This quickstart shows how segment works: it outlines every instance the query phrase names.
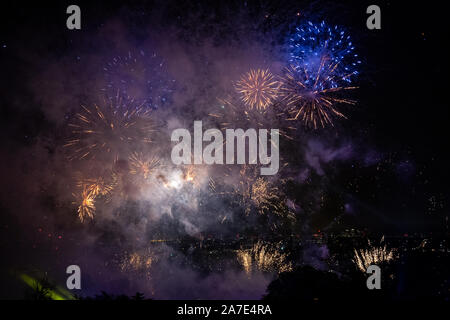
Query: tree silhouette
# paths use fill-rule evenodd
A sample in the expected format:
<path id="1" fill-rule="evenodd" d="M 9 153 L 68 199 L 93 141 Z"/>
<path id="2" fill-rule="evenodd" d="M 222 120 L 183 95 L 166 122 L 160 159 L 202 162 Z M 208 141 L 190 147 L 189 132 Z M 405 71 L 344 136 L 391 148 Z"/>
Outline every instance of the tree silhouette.
<path id="1" fill-rule="evenodd" d="M 132 295 L 132 300 L 139 301 L 145 300 L 144 295 L 143 293 L 137 292 L 136 293 L 133 297 Z"/>

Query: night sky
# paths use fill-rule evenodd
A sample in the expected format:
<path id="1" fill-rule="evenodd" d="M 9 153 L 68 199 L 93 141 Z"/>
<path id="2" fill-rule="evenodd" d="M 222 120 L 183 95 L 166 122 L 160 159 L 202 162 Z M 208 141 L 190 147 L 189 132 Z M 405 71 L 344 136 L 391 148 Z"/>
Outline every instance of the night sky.
<path id="1" fill-rule="evenodd" d="M 145 1 L 76 1 L 81 9 L 82 30 L 67 30 L 65 9 L 73 2 L 2 3 L 0 12 L 0 129 L 1 183 L 0 202 L 1 298 L 23 298 L 24 286 L 16 275 L 43 273 L 62 286 L 65 282 L 65 267 L 76 263 L 83 269 L 83 295 L 92 295 L 104 290 L 115 294 L 141 292 L 157 299 L 188 298 L 260 298 L 275 274 L 259 272 L 249 277 L 230 262 L 229 252 L 225 250 L 212 271 L 207 263 L 180 246 L 164 245 L 159 247 L 150 278 L 142 282 L 142 270 L 127 269 L 123 262 L 132 251 L 144 255 L 151 239 L 198 241 L 208 238 L 226 240 L 239 238 L 281 241 L 291 236 L 307 240 L 316 232 L 337 233 L 353 228 L 368 234 L 399 236 L 417 233 L 438 237 L 448 232 L 449 179 L 447 141 L 450 135 L 448 102 L 449 32 L 444 8 L 438 2 L 418 5 L 378 0 L 382 15 L 382 30 L 368 30 L 366 8 L 373 2 L 281 1 Z M 300 121 L 291 122 L 293 139 L 281 138 L 280 155 L 283 167 L 278 174 L 268 179 L 284 206 L 282 215 L 273 215 L 273 207 L 260 214 L 253 204 L 247 210 L 232 191 L 240 182 L 239 169 L 201 166 L 196 173 L 196 184 L 165 190 L 163 186 L 177 169 L 166 164 L 153 179 L 161 185 L 148 185 L 131 174 L 129 153 L 136 150 L 170 160 L 170 131 L 179 127 L 192 129 L 194 120 L 202 120 L 206 128 L 219 127 L 209 115 L 220 106 L 219 99 L 233 93 L 233 83 L 251 69 L 266 68 L 276 75 L 281 74 L 288 63 L 286 41 L 295 29 L 308 21 L 340 26 L 350 35 L 361 62 L 351 95 L 357 104 L 337 106 L 347 118 L 334 118 L 334 125 L 316 129 L 304 126 Z M 121 90 L 126 77 L 126 93 L 151 111 L 157 130 L 153 135 L 153 143 L 137 146 L 132 143 L 120 148 L 117 157 L 101 152 L 96 159 L 70 159 L 70 150 L 64 146 L 72 135 L 70 127 L 82 105 L 91 106 L 113 96 L 112 91 Z M 98 204 L 94 218 L 81 222 L 77 213 L 75 176 L 102 174 L 108 170 L 115 173 L 107 177 L 119 180 L 112 195 Z M 131 75 L 115 63 L 128 57 L 137 57 L 136 69 Z M 318 252 L 293 257 L 293 265 L 308 263 Z M 209 189 L 211 178 L 217 182 L 215 193 Z M 269 122 L 279 125 L 281 120 L 273 118 Z M 324 248 L 312 248 L 304 252 L 319 251 Z"/>

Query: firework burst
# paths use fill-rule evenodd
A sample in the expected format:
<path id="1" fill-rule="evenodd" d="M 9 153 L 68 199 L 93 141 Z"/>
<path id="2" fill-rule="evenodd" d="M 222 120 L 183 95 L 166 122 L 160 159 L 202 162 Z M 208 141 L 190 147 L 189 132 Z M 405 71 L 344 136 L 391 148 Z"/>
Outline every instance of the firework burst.
<path id="1" fill-rule="evenodd" d="M 253 271 L 274 272 L 279 273 L 292 271 L 292 263 L 287 260 L 287 255 L 281 251 L 281 243 L 272 244 L 259 241 L 249 249 L 241 249 L 237 251 L 237 259 L 244 269 L 247 274 L 251 274 Z"/>
<path id="2" fill-rule="evenodd" d="M 130 174 L 135 175 L 141 176 L 146 180 L 149 176 L 159 164 L 159 159 L 155 157 L 144 157 L 143 153 L 134 152 L 129 156 L 130 166 Z"/>
<path id="3" fill-rule="evenodd" d="M 72 194 L 77 200 L 73 203 L 79 206 L 77 211 L 81 222 L 84 222 L 87 217 L 93 219 L 96 209 L 95 202 L 100 198 L 106 202 L 109 201 L 113 191 L 116 187 L 118 182 L 117 175 L 113 172 L 109 172 L 109 174 L 94 178 L 86 178 L 80 173 L 76 173 L 75 176 L 76 187 L 81 191 Z"/>
<path id="4" fill-rule="evenodd" d="M 352 77 L 358 74 L 357 67 L 361 62 L 357 54 L 353 53 L 354 47 L 349 36 L 341 29 L 336 26 L 330 27 L 323 22 L 317 25 L 309 22 L 304 26 L 298 27 L 293 35 L 289 40 L 290 54 L 290 66 L 286 68 L 281 78 L 280 95 L 286 104 L 286 110 L 290 120 L 300 120 L 306 125 L 316 129 L 320 126 L 332 125 L 334 117 L 345 118 L 344 114 L 337 110 L 337 104 L 356 104 L 355 100 L 345 98 L 345 91 L 356 89 L 356 87 L 351 85 Z"/>
<path id="5" fill-rule="evenodd" d="M 208 184 L 208 190 L 215 195 L 229 199 L 233 203 L 241 208 L 241 212 L 247 216 L 254 215 L 263 216 L 269 228 L 274 231 L 283 225 L 286 226 L 296 220 L 295 214 L 291 207 L 284 193 L 280 188 L 286 181 L 285 179 L 271 180 L 266 176 L 260 176 L 259 172 L 260 168 L 254 165 L 242 165 L 225 168 L 220 177 L 215 178 L 209 177 Z M 227 219 L 228 214 L 223 217 L 222 223 Z M 240 171 L 236 171 L 237 167 Z"/>
<path id="6" fill-rule="evenodd" d="M 241 197 L 241 203 L 245 208 L 247 214 L 249 214 L 252 208 L 256 208 L 258 213 L 262 214 L 272 209 L 273 212 L 278 212 L 277 203 L 279 199 L 277 193 L 278 187 L 272 187 L 268 181 L 260 177 L 255 179 L 257 180 L 243 179 L 240 181 L 238 189 L 236 191 Z"/>
<path id="7" fill-rule="evenodd" d="M 93 219 L 96 208 L 95 207 L 95 197 L 93 193 L 85 186 L 83 190 L 80 195 L 74 194 L 73 195 L 77 200 L 77 201 L 73 203 L 78 205 L 77 213 L 78 211 L 78 216 L 81 222 L 84 222 L 86 218 L 88 218 Z"/>
<path id="8" fill-rule="evenodd" d="M 327 63 L 335 67 L 335 72 L 341 75 L 345 75 L 345 77 L 338 77 L 329 80 L 332 86 L 338 86 L 337 82 L 339 79 L 349 83 L 352 81 L 352 76 L 359 74 L 357 68 L 361 63 L 357 54 L 353 52 L 355 48 L 352 42 L 350 35 L 347 35 L 345 30 L 337 26 L 329 26 L 323 20 L 320 24 L 316 24 L 309 22 L 296 28 L 294 33 L 289 38 L 289 46 L 290 62 L 295 65 L 305 65 L 307 70 L 316 68 L 315 63 L 321 60 L 321 57 L 326 56 L 328 61 Z"/>
<path id="9" fill-rule="evenodd" d="M 282 215 L 286 210 L 284 202 L 280 196 L 280 191 L 278 187 L 271 182 L 265 177 L 260 176 L 257 166 L 243 165 L 239 172 L 239 182 L 234 186 L 231 194 L 235 196 L 239 199 L 239 204 L 244 208 L 246 216 L 252 212 L 256 212 L 261 215 L 269 213 L 272 213 L 276 215 Z"/>
<path id="10" fill-rule="evenodd" d="M 82 106 L 80 112 L 76 114 L 72 122 L 68 125 L 71 130 L 69 138 L 64 146 L 70 153 L 69 159 L 92 159 L 103 158 L 115 159 L 122 152 L 127 152 L 128 148 L 134 143 L 151 143 L 151 136 L 154 131 L 154 125 L 149 111 L 144 109 L 142 105 L 137 105 L 131 100 L 125 100 L 119 97 L 114 101 L 108 101 L 98 105 L 94 103 L 93 107 Z"/>
<path id="11" fill-rule="evenodd" d="M 344 114 L 337 110 L 336 105 L 343 103 L 353 105 L 357 102 L 353 100 L 344 98 L 340 95 L 345 91 L 357 88 L 352 86 L 338 87 L 333 87 L 327 83 L 332 75 L 334 67 L 324 63 L 320 63 L 317 70 L 311 74 L 304 67 L 298 66 L 291 66 L 285 69 L 285 73 L 282 77 L 282 85 L 280 89 L 280 93 L 286 103 L 286 109 L 289 116 L 288 120 L 301 120 L 306 126 L 310 126 L 316 129 L 320 126 L 333 125 L 333 117 L 337 117 L 346 118 Z"/>
<path id="12" fill-rule="evenodd" d="M 372 246 L 367 249 L 360 249 L 358 250 L 354 249 L 354 256 L 353 261 L 359 270 L 365 273 L 368 267 L 373 264 L 379 264 L 391 261 L 396 258 L 396 249 L 387 249 L 386 245 L 378 247 Z"/>
<path id="13" fill-rule="evenodd" d="M 254 70 L 252 69 L 242 77 L 236 84 L 235 88 L 241 95 L 242 100 L 249 109 L 254 109 L 263 110 L 270 106 L 276 98 L 278 93 L 279 83 L 268 69 L 265 70 L 259 69 Z"/>

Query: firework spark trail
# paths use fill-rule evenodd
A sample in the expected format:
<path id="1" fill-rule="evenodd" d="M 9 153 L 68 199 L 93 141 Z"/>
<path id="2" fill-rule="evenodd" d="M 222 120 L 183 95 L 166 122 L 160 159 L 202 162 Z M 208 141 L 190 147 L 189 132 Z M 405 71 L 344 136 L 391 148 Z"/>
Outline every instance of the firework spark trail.
<path id="1" fill-rule="evenodd" d="M 75 115 L 73 121 L 68 125 L 71 129 L 71 134 L 64 146 L 70 153 L 69 159 L 90 159 L 103 158 L 108 155 L 115 159 L 119 155 L 121 151 L 129 149 L 131 143 L 150 143 L 152 134 L 154 130 L 153 122 L 150 116 L 150 111 L 146 110 L 140 105 L 136 105 L 133 100 L 128 100 L 119 97 L 114 101 L 106 101 L 102 104 L 95 104 L 90 108 L 83 105 L 81 111 Z"/>
<path id="2" fill-rule="evenodd" d="M 263 110 L 270 106 L 276 98 L 278 94 L 279 83 L 268 69 L 265 70 L 259 69 L 254 70 L 252 69 L 242 77 L 236 84 L 236 90 L 241 94 L 242 100 L 249 109 L 256 109 Z"/>
<path id="3" fill-rule="evenodd" d="M 396 257 L 396 249 L 387 249 L 385 244 L 383 247 L 372 247 L 368 249 L 360 249 L 358 250 L 354 249 L 354 256 L 353 261 L 360 271 L 365 272 L 370 265 L 375 264 L 380 264 L 386 262 L 393 261 Z"/>
<path id="4" fill-rule="evenodd" d="M 73 196 L 79 199 L 79 201 L 73 203 L 75 204 L 79 204 L 78 208 L 77 210 L 80 221 L 83 222 L 88 218 L 93 219 L 96 208 L 95 207 L 95 197 L 93 193 L 85 186 L 83 190 L 80 195 L 73 194 Z"/>
<path id="5" fill-rule="evenodd" d="M 85 177 L 82 173 L 76 172 L 74 176 L 76 186 L 80 191 L 72 194 L 77 199 L 74 204 L 78 205 L 77 211 L 81 222 L 84 222 L 87 217 L 93 219 L 96 208 L 95 203 L 98 198 L 100 198 L 106 202 L 110 202 L 112 194 L 118 183 L 117 175 L 113 172 L 108 171 L 108 172 L 96 178 Z"/>
<path id="6" fill-rule="evenodd" d="M 247 274 L 251 274 L 253 271 L 274 272 L 278 273 L 287 272 L 292 270 L 292 263 L 287 260 L 287 255 L 281 252 L 281 243 L 274 244 L 266 243 L 259 241 L 249 249 L 241 249 L 237 251 L 237 259 L 244 269 Z"/>
<path id="7" fill-rule="evenodd" d="M 107 182 L 105 178 L 101 177 L 95 178 L 82 178 L 78 177 L 76 183 L 77 187 L 82 189 L 86 188 L 87 192 L 89 192 L 94 198 L 100 195 L 105 196 L 110 195 L 114 188 L 116 184 L 117 180 L 115 174 L 111 172 L 111 181 Z"/>

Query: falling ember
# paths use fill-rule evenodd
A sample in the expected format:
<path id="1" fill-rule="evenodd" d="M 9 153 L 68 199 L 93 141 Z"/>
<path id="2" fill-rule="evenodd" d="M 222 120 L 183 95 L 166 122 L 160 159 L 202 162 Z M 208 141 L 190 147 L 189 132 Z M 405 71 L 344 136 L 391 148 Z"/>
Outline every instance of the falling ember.
<path id="1" fill-rule="evenodd" d="M 276 98 L 278 93 L 279 83 L 269 71 L 268 69 L 264 70 L 260 69 L 254 70 L 252 69 L 242 77 L 236 84 L 236 89 L 241 95 L 243 101 L 249 109 L 266 109 Z"/>

